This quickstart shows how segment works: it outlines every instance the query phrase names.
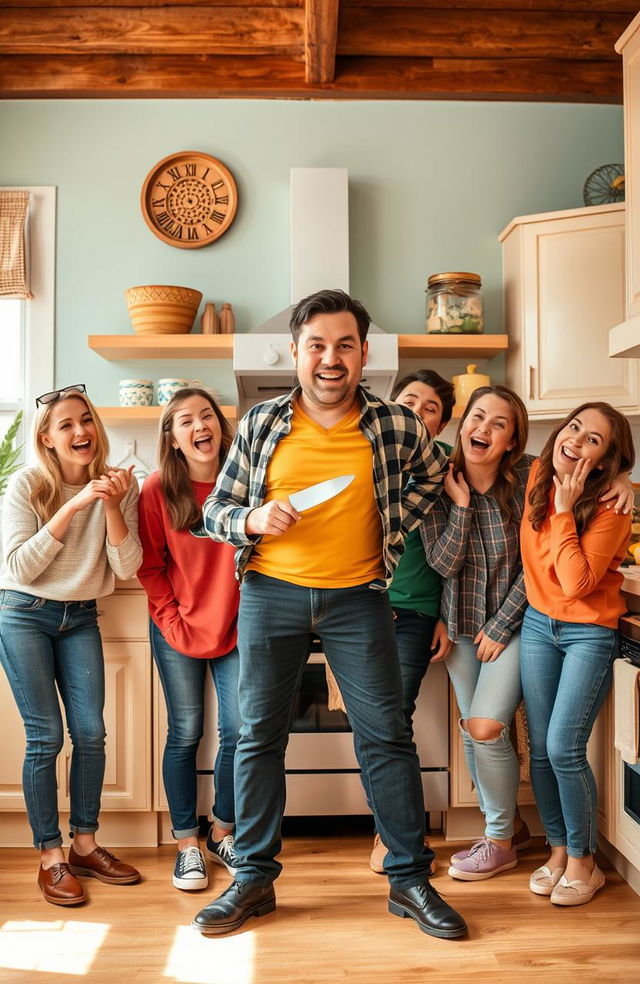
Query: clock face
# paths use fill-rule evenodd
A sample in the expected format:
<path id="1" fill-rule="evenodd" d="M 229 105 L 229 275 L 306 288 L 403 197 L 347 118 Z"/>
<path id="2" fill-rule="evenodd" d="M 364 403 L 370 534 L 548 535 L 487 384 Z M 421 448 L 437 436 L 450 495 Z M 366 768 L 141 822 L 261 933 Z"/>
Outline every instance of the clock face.
<path id="1" fill-rule="evenodd" d="M 198 248 L 212 243 L 226 231 L 233 221 L 237 207 L 237 188 L 231 173 L 218 159 L 203 153 L 187 151 L 171 155 L 158 163 L 147 175 L 141 192 L 141 209 L 146 222 L 155 235 L 167 243 L 180 248 Z"/>

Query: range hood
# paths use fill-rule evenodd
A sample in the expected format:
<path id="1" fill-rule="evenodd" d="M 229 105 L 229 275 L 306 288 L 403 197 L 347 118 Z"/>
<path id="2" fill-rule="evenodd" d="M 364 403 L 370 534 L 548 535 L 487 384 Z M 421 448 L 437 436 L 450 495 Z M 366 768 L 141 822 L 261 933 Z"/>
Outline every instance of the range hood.
<path id="1" fill-rule="evenodd" d="M 243 413 L 255 404 L 290 391 L 298 383 L 290 351 L 289 319 L 292 308 L 299 300 L 318 290 L 328 288 L 349 291 L 348 169 L 344 168 L 292 168 L 291 173 L 290 230 L 291 305 L 248 333 L 235 335 L 233 365 L 238 392 L 239 412 Z M 378 326 L 371 324 L 368 336 L 368 360 L 363 372 L 362 384 L 383 398 L 389 397 L 398 371 L 397 335 L 384 333 Z"/>

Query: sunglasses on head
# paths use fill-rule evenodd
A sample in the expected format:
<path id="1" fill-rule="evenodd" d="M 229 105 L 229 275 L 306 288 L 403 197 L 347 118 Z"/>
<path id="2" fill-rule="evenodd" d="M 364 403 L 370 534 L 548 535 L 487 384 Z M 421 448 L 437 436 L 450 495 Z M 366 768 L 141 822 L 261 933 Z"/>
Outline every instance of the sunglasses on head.
<path id="1" fill-rule="evenodd" d="M 37 407 L 41 405 L 47 405 L 74 393 L 86 393 L 86 388 L 85 384 L 76 384 L 48 392 L 36 398 L 35 402 Z"/>

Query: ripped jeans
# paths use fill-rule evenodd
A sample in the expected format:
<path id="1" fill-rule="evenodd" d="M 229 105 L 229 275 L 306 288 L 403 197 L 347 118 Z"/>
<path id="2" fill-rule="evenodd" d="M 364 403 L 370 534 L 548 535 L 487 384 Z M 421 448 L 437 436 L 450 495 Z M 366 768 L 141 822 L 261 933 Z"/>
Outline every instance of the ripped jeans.
<path id="1" fill-rule="evenodd" d="M 475 740 L 461 727 L 465 759 L 477 792 L 480 809 L 485 817 L 486 835 L 499 840 L 506 840 L 512 836 L 519 779 L 519 767 L 515 750 L 510 737 L 510 728 L 522 695 L 520 675 L 520 646 L 519 633 L 515 633 L 502 653 L 494 662 L 482 663 L 476 657 L 477 647 L 470 637 L 460 637 L 446 663 L 455 692 L 462 719 L 482 718 L 500 721 L 504 727 L 499 738 L 486 741 Z"/>

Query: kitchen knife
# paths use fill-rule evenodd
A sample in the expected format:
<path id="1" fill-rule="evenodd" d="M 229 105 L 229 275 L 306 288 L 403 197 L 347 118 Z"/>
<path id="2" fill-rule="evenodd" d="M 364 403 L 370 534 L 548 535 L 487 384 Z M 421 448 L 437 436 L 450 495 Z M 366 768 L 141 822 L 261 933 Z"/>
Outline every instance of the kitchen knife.
<path id="1" fill-rule="evenodd" d="M 320 504 L 336 496 L 349 486 L 355 477 L 354 475 L 343 475 L 313 485 L 294 493 L 289 496 L 289 501 L 299 513 Z"/>

